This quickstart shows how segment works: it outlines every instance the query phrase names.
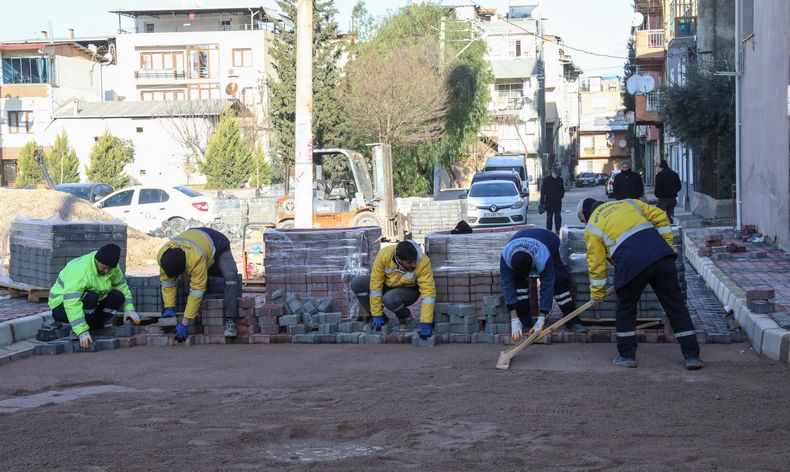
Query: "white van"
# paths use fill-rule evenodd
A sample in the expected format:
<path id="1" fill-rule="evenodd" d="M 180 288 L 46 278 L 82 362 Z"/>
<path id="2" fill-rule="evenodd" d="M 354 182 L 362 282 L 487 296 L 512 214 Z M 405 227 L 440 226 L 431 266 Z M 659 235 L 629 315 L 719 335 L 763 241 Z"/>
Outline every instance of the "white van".
<path id="1" fill-rule="evenodd" d="M 494 171 L 512 170 L 518 173 L 521 179 L 522 185 L 522 190 L 526 195 L 528 200 L 529 192 L 529 184 L 530 180 L 526 170 L 526 163 L 524 155 L 494 155 L 487 159 L 484 169 L 485 172 Z"/>

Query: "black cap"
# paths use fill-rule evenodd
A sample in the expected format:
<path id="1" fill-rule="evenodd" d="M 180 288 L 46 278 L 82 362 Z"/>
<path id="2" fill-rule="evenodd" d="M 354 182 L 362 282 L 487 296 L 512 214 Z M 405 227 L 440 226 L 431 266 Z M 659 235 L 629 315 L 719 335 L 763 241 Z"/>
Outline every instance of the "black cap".
<path id="1" fill-rule="evenodd" d="M 589 221 L 591 215 L 596 208 L 604 203 L 604 202 L 596 200 L 592 198 L 587 198 L 582 201 L 582 213 L 586 221 Z"/>
<path id="2" fill-rule="evenodd" d="M 95 260 L 108 267 L 113 268 L 117 267 L 120 259 L 121 249 L 120 247 L 114 244 L 107 244 L 99 249 L 96 253 Z"/>
<path id="3" fill-rule="evenodd" d="M 451 232 L 451 234 L 469 234 L 473 233 L 473 229 L 472 228 L 465 220 L 461 220 Z"/>
<path id="4" fill-rule="evenodd" d="M 184 251 L 180 248 L 175 247 L 171 247 L 164 252 L 160 260 L 160 266 L 167 276 L 173 278 L 178 276 L 184 272 L 186 268 L 186 259 Z"/>
<path id="5" fill-rule="evenodd" d="M 511 257 L 511 265 L 514 272 L 521 277 L 526 277 L 531 273 L 534 263 L 533 256 L 528 252 L 524 250 L 520 250 L 513 253 Z"/>
<path id="6" fill-rule="evenodd" d="M 417 249 L 414 244 L 408 241 L 403 241 L 397 244 L 395 254 L 398 260 L 405 261 L 416 261 L 418 256 Z"/>

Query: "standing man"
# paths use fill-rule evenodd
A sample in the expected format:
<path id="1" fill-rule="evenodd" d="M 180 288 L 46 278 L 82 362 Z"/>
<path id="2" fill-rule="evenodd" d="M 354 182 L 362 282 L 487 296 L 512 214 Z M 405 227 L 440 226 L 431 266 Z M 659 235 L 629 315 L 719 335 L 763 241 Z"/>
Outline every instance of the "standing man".
<path id="1" fill-rule="evenodd" d="M 50 290 L 48 304 L 56 321 L 70 324 L 73 332 L 78 338 L 82 349 L 88 349 L 93 342 L 89 330 L 101 328 L 121 309 L 124 313 L 124 321 L 131 321 L 135 324 L 140 324 L 140 319 L 135 310 L 131 294 L 122 272 L 118 266 L 121 252 L 120 247 L 114 244 L 108 244 L 95 251 L 70 261 L 59 274 L 56 282 Z"/>
<path id="2" fill-rule="evenodd" d="M 436 291 L 430 259 L 423 252 L 419 245 L 408 239 L 393 246 L 382 248 L 376 257 L 370 275 L 357 275 L 351 282 L 351 288 L 363 308 L 372 316 L 371 325 L 377 329 L 388 321 L 383 312 L 383 306 L 395 313 L 401 323 L 408 323 L 412 314 L 407 307 L 413 304 L 422 296 L 420 323 L 420 337 L 425 338 L 431 335 L 433 326 L 435 298 Z"/>
<path id="3" fill-rule="evenodd" d="M 551 175 L 543 179 L 541 190 L 540 203 L 545 209 L 546 213 L 546 229 L 552 231 L 552 218 L 554 223 L 555 233 L 559 233 L 562 223 L 561 213 L 562 209 L 562 202 L 565 192 L 565 187 L 564 180 L 559 176 L 559 171 L 556 167 L 552 167 L 551 171 Z"/>
<path id="4" fill-rule="evenodd" d="M 614 177 L 613 184 L 613 193 L 616 200 L 623 200 L 628 198 L 635 199 L 641 198 L 644 194 L 644 187 L 642 179 L 640 175 L 632 171 L 630 161 L 624 159 L 620 165 L 621 172 Z"/>
<path id="5" fill-rule="evenodd" d="M 670 168 L 666 160 L 662 160 L 659 165 L 660 170 L 655 177 L 655 187 L 654 194 L 658 198 L 657 207 L 665 211 L 671 225 L 674 220 L 674 212 L 677 202 L 677 196 L 682 188 L 679 175 Z"/>
<path id="6" fill-rule="evenodd" d="M 157 257 L 160 268 L 160 278 L 162 286 L 162 295 L 164 307 L 163 316 L 176 316 L 177 279 L 183 275 L 189 280 L 190 290 L 187 303 L 182 320 L 176 327 L 176 341 L 181 342 L 186 340 L 189 322 L 196 317 L 205 293 L 209 275 L 220 276 L 224 279 L 224 336 L 234 338 L 237 334 L 236 320 L 238 313 L 238 284 L 237 267 L 231 252 L 229 239 L 218 231 L 208 228 L 190 228 L 169 241 L 160 250 Z"/>
<path id="7" fill-rule="evenodd" d="M 529 277 L 540 277 L 539 315 L 530 333 L 542 330 L 554 300 L 558 303 L 565 317 L 576 309 L 570 294 L 570 277 L 559 255 L 560 238 L 549 230 L 535 228 L 518 231 L 503 249 L 500 259 L 500 283 L 506 303 L 511 315 L 511 336 L 515 341 L 523 337 L 523 325 L 532 325 L 529 297 Z M 588 332 L 577 317 L 566 323 L 566 328 L 578 333 Z"/>
<path id="8" fill-rule="evenodd" d="M 636 367 L 637 327 L 636 313 L 638 302 L 646 285 L 651 284 L 669 320 L 684 357 L 686 369 L 696 370 L 705 366 L 699 357 L 699 347 L 695 330 L 685 302 L 682 298 L 675 263 L 676 254 L 673 249 L 673 237 L 666 212 L 637 200 L 629 199 L 604 203 L 588 198 L 581 201 L 578 208 L 578 216 L 581 222 L 587 223 L 584 234 L 587 248 L 587 260 L 589 267 L 591 301 L 594 307 L 603 301 L 607 279 L 607 260 L 611 260 L 615 267 L 614 285 L 617 293 L 616 326 L 617 345 L 619 354 L 613 361 L 616 366 Z"/>

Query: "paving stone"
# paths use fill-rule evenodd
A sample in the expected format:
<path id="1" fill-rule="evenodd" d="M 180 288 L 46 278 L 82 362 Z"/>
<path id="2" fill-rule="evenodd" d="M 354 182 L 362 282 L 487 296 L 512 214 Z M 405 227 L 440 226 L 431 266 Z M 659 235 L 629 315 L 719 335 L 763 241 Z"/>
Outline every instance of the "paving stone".
<path id="1" fill-rule="evenodd" d="M 333 298 L 331 297 L 325 297 L 320 300 L 320 301 L 317 306 L 318 311 L 323 312 L 327 312 L 331 307 L 333 302 Z"/>
<path id="2" fill-rule="evenodd" d="M 450 323 L 450 316 L 446 313 L 440 313 L 436 312 L 434 315 L 434 323 Z"/>
<path id="3" fill-rule="evenodd" d="M 105 339 L 96 339 L 94 342 L 98 351 L 102 351 L 113 350 L 120 348 L 120 341 L 116 338 L 107 338 Z"/>
<path id="4" fill-rule="evenodd" d="M 64 344 L 60 343 L 47 343 L 47 344 L 36 346 L 34 349 L 34 355 L 49 355 L 49 356 L 61 354 L 65 352 Z"/>
<path id="5" fill-rule="evenodd" d="M 7 322 L 2 322 L 0 325 L 0 347 L 12 344 L 14 340 L 13 331 L 10 324 Z"/>
<path id="6" fill-rule="evenodd" d="M 298 334 L 292 336 L 292 342 L 298 344 L 312 344 L 316 342 L 315 334 Z"/>
<path id="7" fill-rule="evenodd" d="M 301 323 L 301 316 L 297 314 L 292 315 L 285 315 L 279 318 L 279 322 L 280 326 L 294 326 Z"/>
<path id="8" fill-rule="evenodd" d="M 79 341 L 74 340 L 73 342 L 72 340 L 72 352 L 77 353 L 97 352 L 98 351 L 97 346 L 95 343 L 91 344 L 88 349 L 84 349 L 80 344 Z"/>
<path id="9" fill-rule="evenodd" d="M 761 300 L 770 300 L 774 299 L 776 294 L 774 288 L 764 287 L 756 288 L 750 289 L 746 291 L 746 298 L 748 301 Z"/>
<path id="10" fill-rule="evenodd" d="M 39 329 L 44 325 L 42 316 L 32 315 L 12 320 L 5 322 L 10 325 L 13 335 L 14 342 L 18 342 L 36 338 Z"/>
<path id="11" fill-rule="evenodd" d="M 306 334 L 306 327 L 302 323 L 297 325 L 289 326 L 287 328 L 287 334 L 292 335 L 297 335 Z M 273 333 L 261 333 L 264 334 L 277 334 L 278 332 L 277 328 L 274 328 Z"/>
<path id="12" fill-rule="evenodd" d="M 319 333 L 322 334 L 334 334 L 338 332 L 338 324 L 336 323 L 326 323 L 319 325 Z"/>
<path id="13" fill-rule="evenodd" d="M 469 344 L 471 341 L 471 334 L 450 334 L 450 341 L 451 343 L 460 344 Z"/>
<path id="14" fill-rule="evenodd" d="M 439 335 L 444 334 L 450 334 L 451 326 L 449 323 L 436 323 L 434 326 L 434 333 Z"/>
<path id="15" fill-rule="evenodd" d="M 362 333 L 354 332 L 352 333 L 341 333 L 337 334 L 337 344 L 358 344 Z"/>
<path id="16" fill-rule="evenodd" d="M 488 343 L 490 344 L 495 342 L 495 335 L 486 333 L 475 333 L 471 335 L 471 343 Z"/>
<path id="17" fill-rule="evenodd" d="M 459 317 L 463 317 L 469 315 L 475 315 L 475 309 L 474 305 L 466 304 L 451 304 L 448 313 L 452 317 L 454 316 Z"/>
<path id="18" fill-rule="evenodd" d="M 368 334 L 361 337 L 360 336 L 360 341 L 359 339 L 360 344 L 381 344 L 382 342 L 382 336 L 377 334 Z"/>
<path id="19" fill-rule="evenodd" d="M 419 336 L 412 337 L 412 346 L 419 347 L 433 347 L 437 346 L 437 342 L 438 340 L 436 335 L 433 335 L 426 338 L 428 339 L 423 339 Z"/>
<path id="20" fill-rule="evenodd" d="M 365 326 L 363 322 L 357 321 L 346 321 L 338 324 L 338 331 L 341 333 L 353 333 L 362 332 Z"/>
<path id="21" fill-rule="evenodd" d="M 748 309 L 754 313 L 759 314 L 771 314 L 774 310 L 774 303 L 766 300 L 751 300 L 747 302 Z"/>

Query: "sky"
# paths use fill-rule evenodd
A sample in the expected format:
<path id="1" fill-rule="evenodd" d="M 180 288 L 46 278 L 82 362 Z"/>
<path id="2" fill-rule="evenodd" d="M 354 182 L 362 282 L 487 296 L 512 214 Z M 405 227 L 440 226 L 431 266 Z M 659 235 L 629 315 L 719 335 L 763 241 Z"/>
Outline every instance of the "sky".
<path id="1" fill-rule="evenodd" d="M 631 0 L 542 0 L 542 7 L 546 33 L 560 36 L 566 45 L 598 53 L 616 56 L 619 58 L 605 58 L 567 49 L 576 64 L 581 66 L 586 75 L 622 75 L 622 65 L 625 60 L 627 39 L 630 32 L 629 19 L 632 13 Z M 116 34 L 118 17 L 107 12 L 111 10 L 124 9 L 136 9 L 192 6 L 192 0 L 0 0 L 0 41 L 36 38 L 41 30 L 48 29 L 48 21 L 52 22 L 53 36 L 65 37 L 68 28 L 75 28 L 78 37 L 91 37 Z M 276 7 L 275 0 L 197 0 L 204 7 L 257 6 Z M 365 0 L 368 11 L 375 16 L 382 16 L 411 2 L 407 0 Z M 350 13 L 357 0 L 335 0 L 339 13 L 338 22 L 342 31 L 348 29 Z M 503 14 L 507 9 L 507 0 L 474 0 L 476 4 L 486 7 L 493 7 Z"/>

